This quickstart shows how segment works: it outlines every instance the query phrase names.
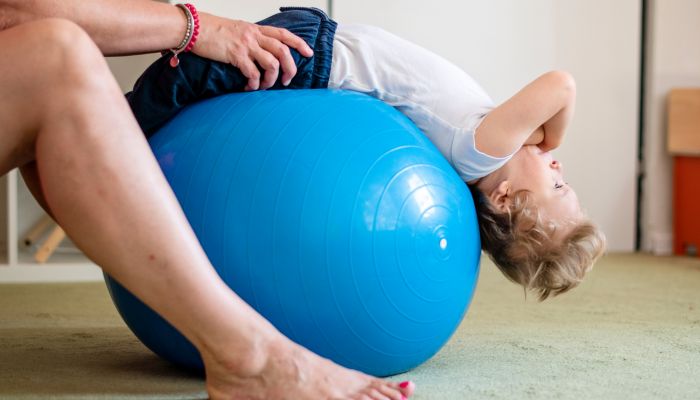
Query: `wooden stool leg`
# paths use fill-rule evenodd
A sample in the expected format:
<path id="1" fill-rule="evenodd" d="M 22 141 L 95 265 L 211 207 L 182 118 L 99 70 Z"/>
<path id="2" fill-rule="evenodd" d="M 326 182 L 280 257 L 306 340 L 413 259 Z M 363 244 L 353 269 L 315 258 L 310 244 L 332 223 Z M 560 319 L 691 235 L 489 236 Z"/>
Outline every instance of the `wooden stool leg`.
<path id="1" fill-rule="evenodd" d="M 25 236 L 24 241 L 25 246 L 30 246 L 36 242 L 51 225 L 53 221 L 51 217 L 46 215 L 38 221 L 30 230 Z"/>
<path id="2" fill-rule="evenodd" d="M 44 243 L 40 247 L 34 255 L 35 260 L 39 263 L 45 263 L 48 259 L 54 252 L 58 246 L 65 237 L 65 233 L 60 226 L 56 225 L 53 229 Z"/>

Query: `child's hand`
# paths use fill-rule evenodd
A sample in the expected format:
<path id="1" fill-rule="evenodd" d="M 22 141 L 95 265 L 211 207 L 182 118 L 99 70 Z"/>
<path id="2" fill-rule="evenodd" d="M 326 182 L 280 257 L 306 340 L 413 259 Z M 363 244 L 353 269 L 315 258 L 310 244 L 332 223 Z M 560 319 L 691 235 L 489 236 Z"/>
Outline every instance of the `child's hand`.
<path id="1" fill-rule="evenodd" d="M 563 138 L 563 134 L 557 136 L 553 135 L 549 135 L 549 136 L 545 134 L 542 141 L 538 145 L 541 151 L 546 152 L 551 151 L 557 148 L 561 145 Z"/>
<path id="2" fill-rule="evenodd" d="M 543 143 L 544 141 L 545 136 L 544 134 L 544 130 L 542 126 L 541 126 L 533 132 L 523 144 L 524 145 L 539 145 Z"/>
<path id="3" fill-rule="evenodd" d="M 546 152 L 551 151 L 559 147 L 562 136 L 554 138 L 548 138 L 545 134 L 544 127 L 540 126 L 537 130 L 535 130 L 525 142 L 522 146 L 529 145 L 534 145 L 538 146 L 541 151 Z"/>

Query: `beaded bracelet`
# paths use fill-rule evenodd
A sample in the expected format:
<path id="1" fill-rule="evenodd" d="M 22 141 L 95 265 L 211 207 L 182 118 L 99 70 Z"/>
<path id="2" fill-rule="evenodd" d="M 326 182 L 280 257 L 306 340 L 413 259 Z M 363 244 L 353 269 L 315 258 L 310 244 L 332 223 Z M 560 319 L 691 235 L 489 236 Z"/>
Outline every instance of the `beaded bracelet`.
<path id="1" fill-rule="evenodd" d="M 183 39 L 177 47 L 169 50 L 173 55 L 170 59 L 170 65 L 174 68 L 178 66 L 179 64 L 178 54 L 182 52 L 188 52 L 193 48 L 199 33 L 199 18 L 198 13 L 194 5 L 188 3 L 186 4 L 177 4 L 175 5 L 184 12 L 187 20 L 186 30 Z"/>

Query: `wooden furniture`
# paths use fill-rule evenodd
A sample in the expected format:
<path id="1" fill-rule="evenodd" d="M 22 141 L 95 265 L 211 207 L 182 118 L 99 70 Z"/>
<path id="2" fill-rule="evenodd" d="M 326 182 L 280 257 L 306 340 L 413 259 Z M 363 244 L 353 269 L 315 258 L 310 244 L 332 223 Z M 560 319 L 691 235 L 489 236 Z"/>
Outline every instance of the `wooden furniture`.
<path id="1" fill-rule="evenodd" d="M 673 218 L 674 254 L 681 255 L 698 256 L 700 247 L 700 88 L 678 88 L 671 91 L 668 97 L 668 123 L 667 128 L 669 153 L 673 155 Z"/>
<path id="2" fill-rule="evenodd" d="M 668 100 L 668 151 L 674 155 L 685 155 L 700 156 L 700 88 L 679 88 L 671 90 Z"/>

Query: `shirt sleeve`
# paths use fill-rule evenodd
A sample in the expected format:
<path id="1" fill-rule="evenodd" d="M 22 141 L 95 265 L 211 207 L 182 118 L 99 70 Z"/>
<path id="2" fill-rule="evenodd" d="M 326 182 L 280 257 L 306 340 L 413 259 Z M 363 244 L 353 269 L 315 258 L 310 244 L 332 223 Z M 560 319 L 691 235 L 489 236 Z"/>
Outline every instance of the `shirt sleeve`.
<path id="1" fill-rule="evenodd" d="M 492 156 L 481 151 L 476 148 L 475 135 L 477 125 L 471 129 L 460 130 L 454 134 L 451 152 L 451 160 L 454 167 L 462 179 L 466 182 L 472 181 L 483 177 L 499 169 L 512 158 L 514 153 L 504 157 L 498 157 Z M 482 115 L 479 123 L 484 119 Z"/>

